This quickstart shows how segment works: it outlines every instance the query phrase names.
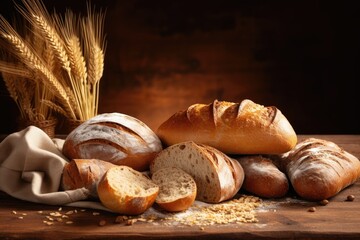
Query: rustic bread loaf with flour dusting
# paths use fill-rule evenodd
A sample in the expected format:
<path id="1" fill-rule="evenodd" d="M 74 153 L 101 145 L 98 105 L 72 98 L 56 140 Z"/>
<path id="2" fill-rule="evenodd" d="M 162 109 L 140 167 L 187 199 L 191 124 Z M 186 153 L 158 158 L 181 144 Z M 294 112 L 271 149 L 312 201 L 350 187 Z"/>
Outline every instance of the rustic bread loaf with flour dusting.
<path id="1" fill-rule="evenodd" d="M 205 145 L 196 143 L 192 141 L 188 141 L 169 146 L 160 152 L 150 165 L 150 174 L 153 174 L 160 169 L 170 167 L 176 167 L 181 169 L 191 175 L 195 180 L 197 187 L 197 194 L 196 199 L 202 201 L 210 203 L 217 203 L 232 198 L 240 189 L 244 179 L 244 172 L 239 162 L 229 157 L 220 151 L 212 147 Z"/>
<path id="2" fill-rule="evenodd" d="M 124 114 L 113 112 L 115 113 L 106 113 L 100 114 L 86 121 L 69 133 L 64 142 L 62 151 L 64 155 L 70 159 L 98 159 L 110 162 L 116 165 L 124 165 L 129 166 L 139 171 L 148 170 L 150 161 L 154 158 L 157 153 L 162 150 L 162 143 L 156 134 L 145 124 L 136 118 Z"/>
<path id="3" fill-rule="evenodd" d="M 160 207 L 170 212 L 176 212 L 183 211 L 191 207 L 195 200 L 196 199 L 197 189 L 196 183 L 192 176 L 187 173 L 179 168 L 175 167 L 166 167 L 158 170 L 152 174 L 151 178 L 159 187 L 159 193 L 155 201 Z"/>
<path id="4" fill-rule="evenodd" d="M 185 141 L 191 141 L 208 145 L 214 147 L 227 154 L 277 154 L 286 152 L 292 149 L 297 142 L 297 136 L 293 128 L 285 116 L 275 106 L 267 107 L 257 104 L 250 100 L 246 99 L 239 103 L 235 103 L 215 100 L 213 103 L 207 105 L 203 104 L 194 104 L 184 111 L 177 112 L 167 120 L 160 125 L 156 132 L 164 144 L 168 146 Z"/>
<path id="5" fill-rule="evenodd" d="M 321 139 L 313 138 L 308 138 L 298 143 L 291 151 L 281 155 L 283 167 L 287 174 L 296 193 L 303 198 L 309 200 L 324 200 L 332 197 L 348 186 L 360 179 L 360 162 L 358 158 L 341 148 L 333 142 Z"/>

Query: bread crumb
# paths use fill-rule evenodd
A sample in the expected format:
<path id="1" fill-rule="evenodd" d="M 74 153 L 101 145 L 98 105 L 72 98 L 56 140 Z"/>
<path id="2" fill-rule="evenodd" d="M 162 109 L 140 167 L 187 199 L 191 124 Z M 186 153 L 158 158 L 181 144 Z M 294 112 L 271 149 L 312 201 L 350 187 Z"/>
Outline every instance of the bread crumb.
<path id="1" fill-rule="evenodd" d="M 319 204 L 324 206 L 328 204 L 330 202 L 326 199 L 325 199 L 321 201 L 320 200 Z"/>

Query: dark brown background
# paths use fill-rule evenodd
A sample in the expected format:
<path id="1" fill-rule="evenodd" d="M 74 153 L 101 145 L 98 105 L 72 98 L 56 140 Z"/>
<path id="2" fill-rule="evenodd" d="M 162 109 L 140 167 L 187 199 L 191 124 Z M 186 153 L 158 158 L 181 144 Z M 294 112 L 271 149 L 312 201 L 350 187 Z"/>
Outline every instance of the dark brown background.
<path id="1" fill-rule="evenodd" d="M 194 103 L 209 103 L 216 99 L 237 102 L 247 98 L 263 105 L 275 105 L 282 111 L 299 134 L 360 134 L 359 99 L 359 91 L 356 85 L 360 78 L 359 68 L 360 44 L 360 8 L 355 5 L 356 1 L 197 1 L 139 0 L 117 1 L 113 0 L 92 0 L 93 5 L 107 9 L 105 27 L 107 44 L 104 74 L 101 83 L 99 113 L 110 112 L 121 112 L 138 118 L 154 129 L 176 111 L 183 109 Z M 16 130 L 17 108 L 0 80 L 0 100 L 1 118 L 0 133 L 10 133 Z M 45 2 L 51 12 L 55 6 L 56 11 L 61 12 L 67 7 L 77 12 L 83 12 L 86 8 L 86 0 L 49 1 Z M 0 13 L 9 19 L 15 13 L 12 0 L 1 0 L 0 5 Z M 63 130 L 59 126 L 58 133 Z"/>

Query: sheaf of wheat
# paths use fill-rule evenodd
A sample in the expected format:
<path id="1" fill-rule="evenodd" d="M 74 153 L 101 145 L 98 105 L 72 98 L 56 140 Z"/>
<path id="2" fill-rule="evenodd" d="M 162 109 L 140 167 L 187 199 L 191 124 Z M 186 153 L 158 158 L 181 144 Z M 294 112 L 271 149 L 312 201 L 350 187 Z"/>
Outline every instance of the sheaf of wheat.
<path id="1" fill-rule="evenodd" d="M 77 120 L 84 121 L 98 114 L 98 110 L 100 81 L 103 75 L 105 51 L 106 46 L 103 30 L 105 15 L 103 11 L 95 12 L 88 3 L 86 16 L 75 15 L 69 8 L 63 15 L 55 13 L 50 14 L 41 0 L 22 0 L 22 5 L 16 5 L 17 9 L 22 17 L 20 21 L 25 24 L 10 24 L 4 17 L 0 16 L 0 38 L 2 50 L 0 61 L 0 71 L 10 96 L 17 103 L 22 117 L 27 118 L 51 118 L 56 112 L 71 120 Z M 24 91 L 24 87 L 34 87 L 35 91 Z"/>

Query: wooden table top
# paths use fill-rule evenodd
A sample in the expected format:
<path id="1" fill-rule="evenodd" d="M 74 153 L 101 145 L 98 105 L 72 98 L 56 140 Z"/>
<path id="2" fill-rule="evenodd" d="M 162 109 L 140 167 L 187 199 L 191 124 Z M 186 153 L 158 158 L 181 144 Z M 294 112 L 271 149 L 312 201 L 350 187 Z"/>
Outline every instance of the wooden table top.
<path id="1" fill-rule="evenodd" d="M 152 222 L 139 220 L 131 225 L 116 222 L 117 214 L 103 211 L 60 206 L 52 206 L 32 203 L 16 199 L 0 191 L 0 239 L 119 239 L 123 238 L 130 239 L 163 239 L 167 238 L 176 239 L 269 239 L 273 238 L 292 239 L 360 239 L 360 180 L 342 191 L 330 200 L 327 205 L 301 200 L 291 193 L 285 198 L 273 200 L 262 199 L 263 205 L 254 210 L 258 223 L 239 223 L 219 224 L 201 227 L 184 225 L 155 220 Z M 360 158 L 360 135 L 299 135 L 299 140 L 309 137 L 315 137 L 332 141 L 336 143 L 347 151 Z M 346 200 L 349 195 L 354 195 L 355 199 L 351 201 Z M 309 212 L 310 207 L 315 207 L 317 211 Z"/>

